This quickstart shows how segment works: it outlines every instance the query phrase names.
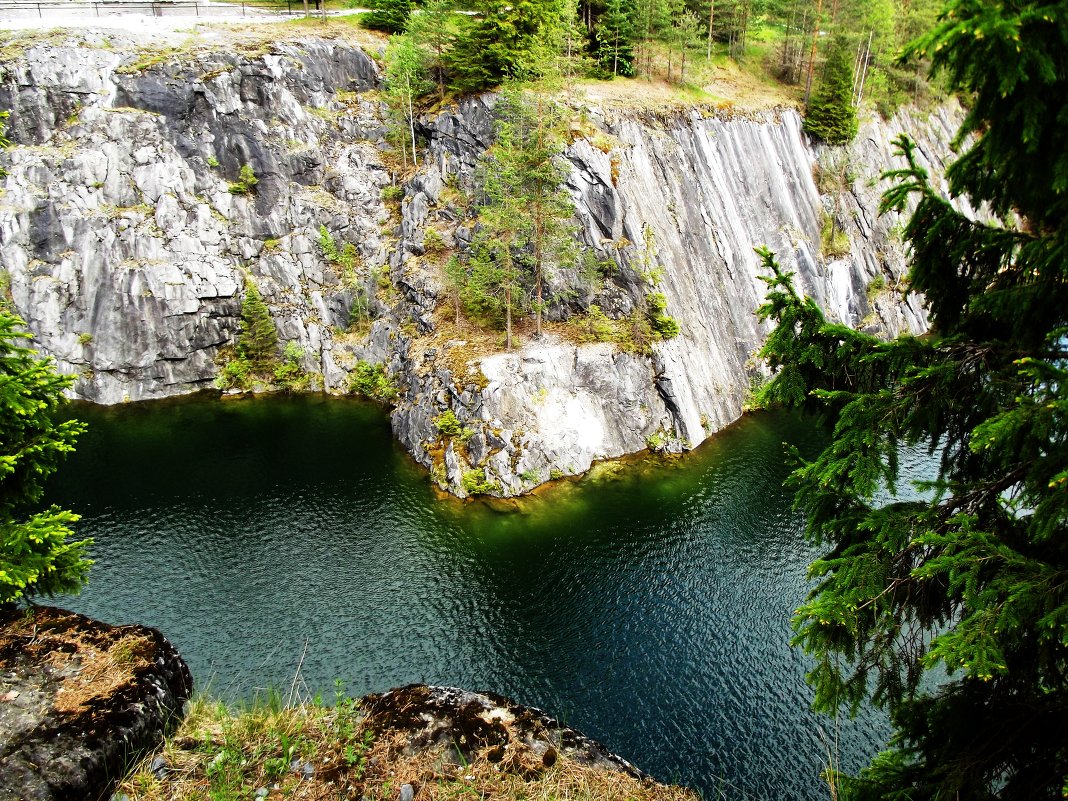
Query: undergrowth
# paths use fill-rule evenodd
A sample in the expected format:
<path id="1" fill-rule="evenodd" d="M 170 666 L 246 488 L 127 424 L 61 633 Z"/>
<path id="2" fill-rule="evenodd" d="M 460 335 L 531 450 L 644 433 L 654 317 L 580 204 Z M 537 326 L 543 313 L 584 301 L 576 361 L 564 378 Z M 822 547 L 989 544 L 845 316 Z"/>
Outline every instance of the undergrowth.
<path id="1" fill-rule="evenodd" d="M 493 757 L 493 748 L 456 761 L 454 747 L 429 746 L 413 750 L 406 735 L 388 729 L 374 733 L 357 701 L 337 693 L 332 706 L 317 699 L 298 704 L 274 692 L 243 708 L 231 709 L 217 701 L 202 697 L 190 702 L 184 722 L 159 750 L 147 756 L 116 789 L 115 796 L 135 801 L 246 801 L 252 799 L 365 799 L 369 801 L 395 801 L 407 784 L 418 801 L 443 801 L 447 799 L 499 799 L 503 801 L 600 801 L 625 798 L 634 801 L 696 801 L 697 796 L 689 790 L 636 779 L 620 772 L 588 767 L 561 755 L 550 767 L 543 760 Z"/>

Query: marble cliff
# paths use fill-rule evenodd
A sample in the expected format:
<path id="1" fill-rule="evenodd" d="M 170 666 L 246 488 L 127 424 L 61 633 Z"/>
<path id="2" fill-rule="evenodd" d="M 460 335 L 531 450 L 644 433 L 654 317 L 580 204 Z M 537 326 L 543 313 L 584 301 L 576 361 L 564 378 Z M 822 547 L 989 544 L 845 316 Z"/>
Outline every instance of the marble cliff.
<path id="1" fill-rule="evenodd" d="M 445 490 L 516 495 L 554 477 L 583 472 L 595 461 L 645 449 L 686 450 L 738 418 L 762 367 L 753 356 L 766 332 L 753 313 L 765 291 L 753 245 L 768 244 L 830 316 L 853 326 L 891 335 L 927 329 L 921 299 L 902 291 L 904 257 L 898 217 L 878 217 L 879 174 L 893 164 L 891 140 L 902 130 L 911 133 L 934 174 L 941 170 L 957 120 L 953 109 L 866 122 L 846 151 L 820 147 L 808 139 L 793 108 L 741 114 L 729 108 L 674 109 L 662 113 L 601 109 L 575 99 L 567 162 L 580 246 L 605 268 L 596 274 L 560 264 L 549 278 L 548 336 L 522 336 L 516 350 L 502 353 L 492 336 L 455 323 L 442 263 L 471 241 L 473 220 L 465 205 L 479 156 L 493 141 L 493 96 L 476 97 L 418 120 L 423 147 L 419 169 L 404 171 L 388 145 L 376 58 L 344 40 L 297 38 L 243 46 L 201 46 L 149 53 L 130 44 L 89 34 L 76 41 L 51 40 L 29 45 L 3 64 L 0 107 L 11 111 L 0 201 L 0 268 L 7 304 L 26 320 L 39 350 L 77 378 L 72 395 L 107 405 L 211 389 L 238 336 L 242 296 L 253 283 L 267 304 L 282 343 L 291 343 L 314 388 L 343 393 L 358 363 L 380 365 L 396 392 L 391 413 L 395 435 Z M 651 291 L 662 293 L 681 333 L 637 350 L 575 336 L 592 304 L 616 320 L 628 316 Z M 833 257 L 821 251 L 821 228 L 832 216 L 843 229 L 849 252 Z M 344 263 L 327 258 L 320 235 L 324 228 L 337 248 L 352 247 Z M 252 193 L 231 192 L 246 165 L 259 180 Z M 459 426 L 448 433 L 438 424 L 449 410 Z"/>

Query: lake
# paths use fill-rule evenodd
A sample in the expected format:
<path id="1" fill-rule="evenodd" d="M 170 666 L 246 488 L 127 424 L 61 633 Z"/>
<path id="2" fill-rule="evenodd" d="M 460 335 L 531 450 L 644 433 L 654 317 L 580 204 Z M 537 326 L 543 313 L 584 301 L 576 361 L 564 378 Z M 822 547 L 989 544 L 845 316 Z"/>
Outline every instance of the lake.
<path id="1" fill-rule="evenodd" d="M 360 401 L 313 396 L 222 399 L 210 396 L 113 408 L 75 407 L 91 428 L 49 487 L 48 499 L 82 514 L 79 533 L 95 538 L 90 586 L 80 596 L 60 604 L 111 622 L 140 622 L 160 628 L 181 650 L 201 689 L 230 700 L 250 697 L 263 688 L 304 687 L 332 699 L 338 681 L 353 696 L 418 681 L 491 690 L 548 711 L 665 781 L 689 784 L 713 798 L 822 800 L 830 796 L 818 776 L 830 749 L 847 769 L 867 762 L 888 731 L 878 715 L 836 722 L 810 713 L 804 654 L 789 647 L 791 615 L 807 592 L 806 566 L 816 553 L 801 540 L 802 522 L 780 485 L 787 472 L 783 441 L 812 454 L 825 436 L 811 420 L 783 414 L 750 415 L 684 458 L 651 458 L 601 465 L 583 480 L 560 482 L 518 502 L 490 504 L 443 498 L 393 439 L 383 410 Z"/>

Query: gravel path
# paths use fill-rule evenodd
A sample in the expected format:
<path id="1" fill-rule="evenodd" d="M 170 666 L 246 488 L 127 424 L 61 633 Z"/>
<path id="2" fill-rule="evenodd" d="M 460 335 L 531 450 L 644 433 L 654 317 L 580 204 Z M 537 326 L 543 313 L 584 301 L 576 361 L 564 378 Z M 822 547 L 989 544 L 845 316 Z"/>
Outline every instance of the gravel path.
<path id="1" fill-rule="evenodd" d="M 198 28 L 218 23 L 271 23 L 293 18 L 287 14 L 259 9 L 247 8 L 229 3 L 213 3 L 209 0 L 202 3 L 198 15 L 187 13 L 186 8 L 180 13 L 165 12 L 160 16 L 133 11 L 116 13 L 110 12 L 97 17 L 91 8 L 75 11 L 44 7 L 39 14 L 36 8 L 28 9 L 0 8 L 0 31 L 62 29 L 122 30 L 152 38 L 153 34 L 163 34 L 179 32 L 188 33 Z M 327 12 L 332 17 L 361 13 L 365 9 L 347 9 Z M 301 4 L 294 2 L 294 12 Z"/>

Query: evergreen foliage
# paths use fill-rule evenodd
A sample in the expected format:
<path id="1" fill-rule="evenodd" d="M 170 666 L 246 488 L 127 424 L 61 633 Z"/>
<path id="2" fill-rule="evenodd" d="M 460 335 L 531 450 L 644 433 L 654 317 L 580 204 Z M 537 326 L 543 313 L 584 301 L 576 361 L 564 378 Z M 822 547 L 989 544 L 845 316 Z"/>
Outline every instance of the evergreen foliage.
<path id="1" fill-rule="evenodd" d="M 457 273 L 456 264 L 448 268 L 450 284 L 461 287 L 458 294 L 470 313 L 504 322 L 507 349 L 511 348 L 513 317 L 530 309 L 536 314 L 537 334 L 541 333 L 542 312 L 547 303 L 544 290 L 547 273 L 553 266 L 573 262 L 575 246 L 572 234 L 573 205 L 562 185 L 567 171 L 557 158 L 563 147 L 561 111 L 540 94 L 531 100 L 513 87 L 500 95 L 497 106 L 496 142 L 482 157 L 479 167 L 483 204 L 479 211 L 479 226 L 464 276 Z"/>
<path id="2" fill-rule="evenodd" d="M 245 297 L 242 303 L 241 316 L 241 329 L 238 337 L 237 350 L 239 357 L 247 361 L 255 371 L 261 372 L 271 369 L 276 358 L 278 347 L 278 335 L 269 311 L 253 281 L 249 280 Z"/>
<path id="3" fill-rule="evenodd" d="M 445 100 L 446 58 L 455 45 L 457 32 L 457 15 L 452 7 L 452 0 L 429 0 L 409 19 L 407 33 L 423 53 L 422 66 L 429 74 L 438 88 L 439 100 Z"/>
<path id="4" fill-rule="evenodd" d="M 365 27 L 390 33 L 399 33 L 405 30 L 412 12 L 413 5 L 412 0 L 372 0 L 370 6 L 372 10 L 362 16 L 361 23 Z"/>
<path id="5" fill-rule="evenodd" d="M 58 422 L 54 420 L 63 403 L 62 392 L 73 383 L 74 377 L 57 375 L 49 361 L 37 359 L 32 351 L 17 344 L 19 339 L 29 339 L 22 320 L 0 312 L 0 605 L 34 597 L 77 592 L 85 583 L 91 562 L 84 555 L 90 540 L 70 542 L 71 526 L 79 516 L 53 506 L 43 511 L 31 511 L 43 495 L 44 484 L 68 453 L 72 452 L 78 436 L 85 431 L 84 424 L 73 420 Z"/>
<path id="6" fill-rule="evenodd" d="M 803 125 L 805 131 L 833 145 L 847 144 L 856 136 L 858 125 L 856 111 L 853 105 L 853 68 L 851 51 L 844 40 L 838 39 L 833 43 L 815 95 L 806 110 Z"/>
<path id="7" fill-rule="evenodd" d="M 478 0 L 475 4 L 476 16 L 468 18 L 458 33 L 456 43 L 445 59 L 451 77 L 451 86 L 461 93 L 470 93 L 490 88 L 508 79 L 527 79 L 544 74 L 551 60 L 553 43 L 558 40 L 557 29 L 562 23 L 559 0 Z"/>
<path id="8" fill-rule="evenodd" d="M 7 136 L 7 123 L 10 111 L 0 111 L 0 150 L 5 150 L 10 148 L 13 143 Z M 0 167 L 0 178 L 6 177 L 8 173 L 5 168 Z"/>
<path id="9" fill-rule="evenodd" d="M 1068 795 L 1068 407 L 1068 36 L 1068 4 L 1057 0 L 953 0 L 936 28 L 912 49 L 944 70 L 954 88 L 974 98 L 958 141 L 968 148 L 948 172 L 952 191 L 1001 215 L 999 223 L 980 223 L 958 212 L 933 189 L 907 138 L 898 143 L 907 166 L 891 174 L 897 184 L 884 196 L 884 208 L 901 211 L 918 199 L 905 233 L 912 249 L 910 285 L 926 297 L 934 330 L 928 336 L 884 342 L 826 320 L 813 301 L 799 297 L 769 251 L 759 251 L 773 276 L 761 316 L 778 321 L 762 352 L 779 373 L 763 392 L 764 401 L 819 410 L 834 420 L 834 440 L 814 461 L 803 461 L 791 477 L 811 540 L 830 549 L 810 569 L 818 584 L 795 618 L 796 642 L 816 658 L 810 677 L 818 709 L 856 708 L 867 698 L 888 711 L 895 729 L 889 748 L 856 777 L 838 776 L 839 799 L 1059 799 Z M 901 448 L 927 448 L 934 464 L 916 494 L 898 493 Z"/>
<path id="10" fill-rule="evenodd" d="M 415 104 L 417 100 L 430 92 L 435 87 L 430 78 L 430 65 L 431 53 L 420 45 L 414 36 L 401 35 L 392 37 L 386 54 L 385 95 L 391 118 L 391 139 L 401 145 L 403 162 L 407 166 L 409 146 L 413 164 L 418 167 L 414 118 Z"/>
<path id="11" fill-rule="evenodd" d="M 594 34 L 597 62 L 603 74 L 613 76 L 634 76 L 634 48 L 635 28 L 631 17 L 623 0 L 608 0 L 605 10 L 600 17 Z"/>
<path id="12" fill-rule="evenodd" d="M 253 169 L 250 165 L 246 164 L 240 168 L 238 180 L 229 184 L 228 190 L 231 194 L 238 195 L 247 195 L 255 193 L 255 188 L 259 181 Z"/>
<path id="13" fill-rule="evenodd" d="M 353 393 L 385 403 L 393 401 L 398 394 L 398 389 L 392 382 L 384 365 L 377 363 L 373 364 L 360 360 L 349 377 L 349 389 Z"/>

